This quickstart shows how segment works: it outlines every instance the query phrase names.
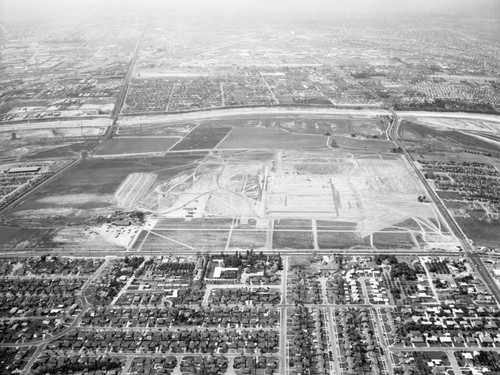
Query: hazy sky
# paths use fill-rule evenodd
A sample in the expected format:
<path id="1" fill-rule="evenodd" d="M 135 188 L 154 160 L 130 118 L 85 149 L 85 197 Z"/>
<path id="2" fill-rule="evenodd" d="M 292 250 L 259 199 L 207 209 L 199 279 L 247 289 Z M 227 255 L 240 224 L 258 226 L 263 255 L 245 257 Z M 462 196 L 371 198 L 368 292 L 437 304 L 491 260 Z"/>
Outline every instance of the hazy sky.
<path id="1" fill-rule="evenodd" d="M 355 15 L 383 14 L 398 12 L 426 12 L 472 14 L 480 12 L 486 15 L 500 18 L 500 0 L 135 0 L 134 0 L 0 0 L 0 14 L 3 19 L 8 19 L 38 16 L 46 16 L 54 13 L 100 11 L 119 14 L 132 12 L 157 14 L 161 12 L 169 13 L 176 12 L 191 12 L 202 13 L 208 11 L 212 14 L 228 15 L 235 14 L 242 16 L 253 14 L 263 14 L 287 16 L 345 14 Z"/>

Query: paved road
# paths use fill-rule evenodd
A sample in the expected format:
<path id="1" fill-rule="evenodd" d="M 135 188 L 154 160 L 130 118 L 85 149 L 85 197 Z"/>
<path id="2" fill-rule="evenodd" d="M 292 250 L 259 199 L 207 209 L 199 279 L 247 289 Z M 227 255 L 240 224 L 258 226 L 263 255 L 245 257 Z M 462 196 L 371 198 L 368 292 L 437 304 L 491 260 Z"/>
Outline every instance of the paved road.
<path id="1" fill-rule="evenodd" d="M 408 164 L 412 169 L 423 185 L 428 195 L 438 209 L 441 215 L 445 220 L 456 237 L 461 241 L 463 248 L 471 251 L 473 250 L 468 239 L 449 212 L 441 200 L 434 191 L 420 171 L 414 161 L 412 157 L 408 152 L 400 140 L 398 135 L 401 119 L 397 113 L 393 110 L 391 110 L 393 116 L 393 120 L 390 125 L 387 131 L 387 135 L 389 139 L 396 144 L 396 146 L 400 148 Z"/>
<path id="2" fill-rule="evenodd" d="M 280 358 L 280 375 L 285 375 L 287 366 L 285 365 L 287 362 L 287 353 L 286 349 L 287 337 L 287 307 L 280 307 L 280 353 L 279 351 Z M 282 292 L 282 305 L 286 305 L 287 287 L 287 280 L 288 260 L 288 256 L 283 256 L 283 269 L 281 290 Z"/>
<path id="3" fill-rule="evenodd" d="M 0 248 L 0 257 L 17 257 L 24 256 L 28 257 L 36 255 L 45 254 L 80 257 L 94 257 L 117 256 L 154 256 L 165 255 L 164 249 L 160 248 L 143 251 L 128 251 L 122 250 L 116 251 L 103 248 L 95 248 L 91 250 L 78 250 L 72 251 L 65 249 L 39 248 L 36 252 L 24 250 L 12 250 L 8 248 Z M 381 254 L 390 255 L 398 255 L 433 256 L 437 257 L 442 256 L 465 256 L 464 252 L 452 251 L 419 251 L 404 249 L 372 250 L 363 249 L 346 251 L 337 249 L 314 250 L 316 255 L 330 255 L 339 254 L 357 256 L 372 256 Z M 311 256 L 311 249 L 297 249 L 293 250 L 281 249 L 258 249 L 265 254 L 277 254 L 293 256 Z M 193 256 L 200 252 L 200 250 L 187 250 L 171 252 L 177 256 Z M 221 251 L 212 251 L 213 254 L 219 254 Z M 500 254 L 493 256 L 500 257 Z"/>
<path id="4" fill-rule="evenodd" d="M 113 124 L 115 124 L 119 117 L 121 113 L 130 84 L 131 79 L 132 79 L 135 68 L 136 63 L 139 55 L 140 45 L 144 34 L 144 30 L 139 36 L 129 65 L 128 70 L 121 88 L 116 101 L 112 116 Z"/>
<path id="5" fill-rule="evenodd" d="M 469 257 L 470 260 L 474 265 L 476 269 L 479 273 L 488 287 L 491 291 L 497 301 L 500 302 L 500 289 L 488 270 L 485 266 L 482 260 L 479 256 L 475 254 L 471 254 Z"/>
<path id="6" fill-rule="evenodd" d="M 401 150 L 407 162 L 412 168 L 417 176 L 425 187 L 427 194 L 435 204 L 444 220 L 445 220 L 454 234 L 460 241 L 465 253 L 469 258 L 476 268 L 478 272 L 491 291 L 498 304 L 500 304 L 500 289 L 479 257 L 474 252 L 476 250 L 448 210 L 429 184 L 416 165 L 413 159 L 404 147 L 398 136 L 398 131 L 401 121 L 400 117 L 395 111 L 391 109 L 393 115 L 393 119 L 387 131 L 388 138 L 396 144 Z"/>

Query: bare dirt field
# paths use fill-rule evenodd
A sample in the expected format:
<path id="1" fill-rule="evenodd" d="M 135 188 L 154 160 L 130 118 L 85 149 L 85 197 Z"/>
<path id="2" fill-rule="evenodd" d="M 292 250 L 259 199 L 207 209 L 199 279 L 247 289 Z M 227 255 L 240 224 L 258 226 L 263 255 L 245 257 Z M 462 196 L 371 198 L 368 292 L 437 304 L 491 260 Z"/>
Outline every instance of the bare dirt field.
<path id="1" fill-rule="evenodd" d="M 415 244 L 410 234 L 402 232 L 403 233 L 394 233 L 378 232 L 373 234 L 373 245 L 378 249 L 396 249 L 400 248 L 409 249 L 415 247 Z"/>
<path id="2" fill-rule="evenodd" d="M 273 231 L 273 249 L 313 249 L 314 247 L 313 235 L 311 231 Z"/>
<path id="3" fill-rule="evenodd" d="M 225 126 L 213 126 L 210 125 L 206 126 L 200 126 L 194 129 L 189 133 L 178 143 L 172 148 L 172 151 L 191 150 L 202 150 L 215 148 L 231 131 L 233 127 Z"/>
<path id="4" fill-rule="evenodd" d="M 159 218 L 154 230 L 165 230 L 179 228 L 204 229 L 220 229 L 229 230 L 234 220 L 231 216 L 230 218 L 212 218 L 194 219 L 187 221 L 184 219 L 172 218 L 160 219 Z"/>
<path id="5" fill-rule="evenodd" d="M 236 127 L 231 133 L 217 148 L 221 149 L 282 149 L 299 150 L 318 149 L 326 148 L 326 143 L 327 137 L 318 135 L 305 135 L 291 133 L 284 130 L 276 129 L 271 129 L 255 127 Z"/>
<path id="6" fill-rule="evenodd" d="M 120 208 L 114 202 L 114 193 L 130 172 L 139 171 L 155 173 L 159 176 L 156 182 L 160 183 L 173 178 L 184 170 L 193 169 L 199 160 L 200 156 L 194 155 L 192 156 L 173 156 L 157 158 L 139 159 L 97 159 L 85 160 L 76 165 L 48 184 L 14 209 L 9 216 L 9 220 L 33 220 L 38 221 L 44 219 L 49 222 L 65 224 L 75 222 L 83 222 L 94 216 L 107 215 Z"/>
<path id="7" fill-rule="evenodd" d="M 177 136 L 182 137 L 191 131 L 197 124 L 192 123 L 172 124 L 166 124 L 162 122 L 158 123 L 153 123 L 137 124 L 127 125 L 127 118 L 123 118 L 118 121 L 119 127 L 117 133 L 118 136 Z"/>
<path id="8" fill-rule="evenodd" d="M 219 251 L 225 249 L 227 241 L 229 235 L 229 231 L 211 230 L 157 230 L 153 229 L 150 233 L 145 242 L 142 248 L 142 251 L 146 251 L 146 249 L 161 249 L 165 248 L 169 250 L 192 250 L 201 251 L 208 250 Z"/>
<path id="9" fill-rule="evenodd" d="M 327 231 L 317 231 L 318 241 L 318 247 L 321 249 L 347 249 L 357 247 L 364 247 L 362 248 L 370 247 L 370 242 L 369 238 L 362 238 L 359 233 L 353 232 Z"/>
<path id="10" fill-rule="evenodd" d="M 266 237 L 267 233 L 265 231 L 241 230 L 233 230 L 231 234 L 229 245 L 229 249 L 258 249 L 265 248 L 266 242 Z"/>
<path id="11" fill-rule="evenodd" d="M 312 226 L 311 220 L 291 219 L 279 219 L 274 221 L 274 229 L 277 230 L 310 230 L 312 229 L 311 224 Z"/>
<path id="12" fill-rule="evenodd" d="M 493 140 L 491 137 L 498 137 L 500 132 L 500 124 L 492 123 L 488 126 L 485 125 L 481 126 L 484 122 L 470 123 L 468 127 L 458 122 L 456 128 L 452 127 L 453 122 L 449 122 L 444 126 L 437 126 L 442 119 L 437 119 L 438 123 L 426 121 L 422 123 L 415 121 L 410 121 L 406 120 L 402 122 L 399 131 L 403 141 L 410 149 L 423 154 L 435 151 L 442 151 L 446 152 L 455 151 L 474 151 L 490 153 L 494 156 L 500 156 L 499 145 L 498 141 Z M 458 120 L 448 120 L 450 121 L 460 121 Z M 486 137 L 488 134 L 490 138 Z"/>
<path id="13" fill-rule="evenodd" d="M 82 139 L 74 138 L 50 138 L 44 139 L 31 138 L 27 139 L 23 139 L 0 141 L 0 159 L 6 160 L 11 159 L 31 159 L 54 158 L 80 158 L 80 151 L 91 150 L 100 142 L 97 138 Z"/>
<path id="14" fill-rule="evenodd" d="M 498 247 L 499 241 L 500 224 L 500 220 L 482 221 L 472 218 L 455 217 L 456 221 L 461 227 L 464 231 L 467 236 L 473 240 L 476 245 L 480 246 L 493 247 L 493 248 Z"/>
<path id="15" fill-rule="evenodd" d="M 131 138 L 120 137 L 111 139 L 100 145 L 96 151 L 96 155 L 109 155 L 132 154 L 144 154 L 158 152 L 166 152 L 175 144 L 180 140 L 180 137 L 156 137 L 158 138 L 135 137 Z"/>
<path id="16" fill-rule="evenodd" d="M 391 142 L 382 140 L 362 139 L 344 136 L 330 136 L 330 143 L 332 147 L 339 147 L 348 150 L 355 150 L 360 151 L 367 150 L 374 153 L 374 154 L 382 152 L 390 152 L 395 145 Z"/>
<path id="17" fill-rule="evenodd" d="M 17 227 L 0 226 L 0 248 L 4 250 L 6 249 L 11 250 L 20 250 L 27 249 L 32 250 L 38 247 L 44 248 L 46 244 L 50 244 L 55 231 L 52 229 L 40 229 Z"/>

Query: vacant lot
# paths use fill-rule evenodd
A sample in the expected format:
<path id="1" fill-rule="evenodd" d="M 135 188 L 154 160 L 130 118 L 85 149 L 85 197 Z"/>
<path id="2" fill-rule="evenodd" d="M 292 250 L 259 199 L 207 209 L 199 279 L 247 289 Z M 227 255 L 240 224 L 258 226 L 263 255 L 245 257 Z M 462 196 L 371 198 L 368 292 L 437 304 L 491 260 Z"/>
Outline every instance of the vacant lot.
<path id="1" fill-rule="evenodd" d="M 147 238 L 142 248 L 142 251 L 157 250 L 165 249 L 172 250 L 192 250 L 201 251 L 205 250 L 220 251 L 225 249 L 227 239 L 229 235 L 229 231 L 213 230 L 153 230 Z"/>
<path id="2" fill-rule="evenodd" d="M 374 153 L 385 152 L 390 152 L 395 145 L 391 142 L 382 140 L 362 139 L 354 137 L 336 136 L 331 136 L 330 139 L 332 147 L 336 147 L 348 149 L 363 150 L 370 151 Z"/>
<path id="3" fill-rule="evenodd" d="M 193 169 L 202 156 L 197 155 L 180 157 L 176 156 L 142 159 L 134 159 L 128 158 L 107 160 L 103 159 L 83 160 L 46 185 L 35 194 L 18 206 L 12 212 L 12 218 L 17 220 L 34 219 L 38 221 L 43 218 L 57 223 L 64 224 L 83 221 L 88 219 L 92 216 L 107 215 L 118 208 L 114 203 L 113 195 L 122 182 L 130 173 L 139 172 L 153 172 L 158 175 L 157 182 L 167 181 L 184 171 Z"/>
<path id="4" fill-rule="evenodd" d="M 190 132 L 196 125 L 191 123 L 179 124 L 151 123 L 145 123 L 147 124 L 120 125 L 117 133 L 120 136 L 183 136 Z M 125 122 L 126 118 L 120 120 L 120 123 Z"/>
<path id="5" fill-rule="evenodd" d="M 468 237 L 473 240 L 475 245 L 481 246 L 492 247 L 496 248 L 500 242 L 500 220 L 493 220 L 489 222 L 472 218 L 455 217 L 455 219 L 467 236 Z"/>
<path id="6" fill-rule="evenodd" d="M 279 149 L 300 150 L 319 149 L 326 148 L 326 143 L 327 137 L 323 136 L 317 136 L 291 133 L 284 130 L 252 127 L 236 127 L 226 139 L 219 145 L 218 149 Z"/>
<path id="7" fill-rule="evenodd" d="M 321 220 L 317 220 L 316 222 L 316 226 L 318 230 L 355 230 L 357 226 L 356 222 L 334 221 Z"/>
<path id="8" fill-rule="evenodd" d="M 461 200 L 463 199 L 459 192 L 453 191 L 437 191 L 438 196 L 442 199 L 453 200 Z"/>
<path id="9" fill-rule="evenodd" d="M 321 231 L 317 231 L 318 239 L 318 244 L 319 248 L 324 249 L 346 249 L 354 247 L 370 247 L 370 242 L 368 237 L 362 238 L 358 233 L 354 232 L 341 232 Z"/>
<path id="10" fill-rule="evenodd" d="M 109 155 L 132 154 L 136 154 L 156 152 L 164 152 L 170 149 L 173 145 L 179 141 L 180 137 L 169 137 L 147 138 L 143 137 L 127 138 L 122 138 L 114 138 L 107 141 L 99 147 L 96 153 L 98 155 Z"/>
<path id="11" fill-rule="evenodd" d="M 440 128 L 411 121 L 403 121 L 400 128 L 400 134 L 404 140 L 409 143 L 416 140 L 419 141 L 414 147 L 422 147 L 422 145 L 428 145 L 427 151 L 448 151 L 453 149 L 474 150 L 484 152 L 489 152 L 498 155 L 499 153 L 498 147 L 483 138 L 476 137 L 468 133 L 468 130 L 457 130 L 445 127 Z"/>
<path id="12" fill-rule="evenodd" d="M 381 249 L 396 249 L 400 248 L 409 249 L 415 246 L 410 233 L 400 232 L 402 233 L 396 233 L 378 232 L 373 234 L 373 243 L 376 248 Z"/>
<path id="13" fill-rule="evenodd" d="M 37 159 L 59 157 L 75 158 L 80 156 L 80 152 L 84 150 L 92 150 L 99 142 L 96 138 L 86 139 L 88 140 L 66 139 L 53 138 L 51 139 L 26 139 L 11 141 L 6 141 L 0 142 L 0 157 L 20 157 L 28 159 Z"/>
<path id="14" fill-rule="evenodd" d="M 166 218 L 164 219 L 160 219 L 156 225 L 155 230 L 181 229 L 185 228 L 194 229 L 220 229 L 229 230 L 233 220 L 232 218 L 209 218 L 203 219 L 199 218 L 195 218 L 190 221 L 186 221 L 185 219 L 173 218 Z"/>
<path id="15" fill-rule="evenodd" d="M 206 126 L 200 126 L 195 129 L 188 134 L 176 145 L 172 149 L 172 151 L 191 150 L 198 150 L 211 149 L 217 146 L 232 129 L 232 127 L 227 126 L 219 127 L 208 125 Z"/>
<path id="16" fill-rule="evenodd" d="M 5 249 L 7 248 L 13 250 L 28 249 L 32 249 L 36 247 L 45 247 L 45 245 L 49 243 L 55 231 L 51 229 L 36 229 L 16 227 L 12 227 L 0 226 L 0 248 Z"/>
<path id="17" fill-rule="evenodd" d="M 277 230 L 310 230 L 312 229 L 311 224 L 311 220 L 288 219 L 278 219 L 280 220 L 275 220 L 274 225 L 274 229 Z"/>
<path id="18" fill-rule="evenodd" d="M 231 236 L 229 246 L 230 248 L 251 249 L 256 249 L 263 248 L 266 243 L 266 231 L 241 230 L 233 230 Z"/>
<path id="19" fill-rule="evenodd" d="M 314 249 L 313 235 L 311 231 L 273 231 L 273 249 Z"/>

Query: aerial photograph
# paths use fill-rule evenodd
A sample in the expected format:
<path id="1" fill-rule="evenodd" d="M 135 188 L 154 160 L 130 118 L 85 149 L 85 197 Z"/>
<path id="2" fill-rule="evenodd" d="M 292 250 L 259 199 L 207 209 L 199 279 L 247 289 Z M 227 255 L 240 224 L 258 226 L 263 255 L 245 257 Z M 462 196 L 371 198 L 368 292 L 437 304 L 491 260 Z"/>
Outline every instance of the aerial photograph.
<path id="1" fill-rule="evenodd" d="M 0 375 L 500 375 L 500 0 L 0 0 Z"/>

